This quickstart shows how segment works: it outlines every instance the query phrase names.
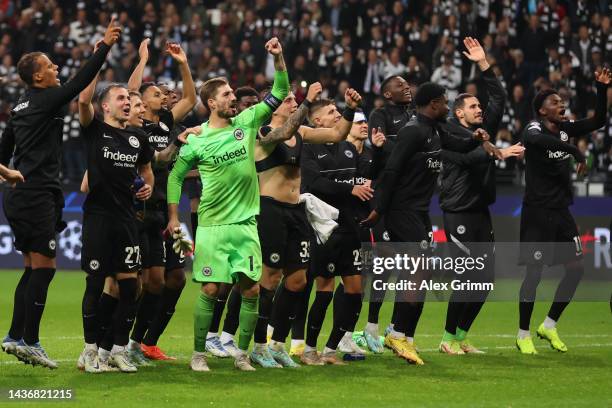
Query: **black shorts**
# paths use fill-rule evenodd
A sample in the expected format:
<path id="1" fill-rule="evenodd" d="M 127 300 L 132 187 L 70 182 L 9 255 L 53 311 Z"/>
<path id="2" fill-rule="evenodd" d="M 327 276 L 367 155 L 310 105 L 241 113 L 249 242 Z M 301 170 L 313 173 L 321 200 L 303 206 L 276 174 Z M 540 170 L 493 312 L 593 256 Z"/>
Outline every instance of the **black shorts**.
<path id="1" fill-rule="evenodd" d="M 434 244 L 432 226 L 428 212 L 424 211 L 410 211 L 392 211 L 386 214 L 385 223 L 386 229 L 392 242 L 418 243 L 421 250 L 425 252 L 432 252 Z"/>
<path id="2" fill-rule="evenodd" d="M 291 204 L 280 202 L 270 197 L 262 196 L 260 202 L 260 213 L 257 218 L 258 224 L 258 232 L 261 246 L 262 260 L 265 265 L 272 268 L 307 268 L 310 258 L 310 243 L 312 235 L 310 226 L 307 219 L 304 204 Z"/>
<path id="3" fill-rule="evenodd" d="M 100 274 L 104 276 L 113 276 L 117 273 L 132 272 L 138 272 L 141 267 L 141 250 L 137 224 L 136 220 L 126 219 L 118 219 L 110 215 L 84 214 L 83 220 L 81 266 L 84 271 L 90 274 Z"/>
<path id="4" fill-rule="evenodd" d="M 51 258 L 56 258 L 56 234 L 62 231 L 67 225 L 62 219 L 62 211 L 64 207 L 64 198 L 61 191 L 8 188 L 4 190 L 3 201 L 4 212 L 15 237 L 14 247 L 24 253 L 35 252 Z"/>
<path id="5" fill-rule="evenodd" d="M 568 208 L 554 209 L 524 205 L 522 209 L 520 229 L 520 264 L 541 264 L 550 265 L 565 264 L 582 258 L 583 251 L 579 233 L 575 221 Z"/>
<path id="6" fill-rule="evenodd" d="M 202 186 L 200 178 L 189 178 L 185 180 L 184 185 L 184 189 L 186 192 L 189 199 L 200 198 L 202 193 Z"/>
<path id="7" fill-rule="evenodd" d="M 362 266 L 362 262 L 361 243 L 358 234 L 335 230 L 324 245 L 318 245 L 313 239 L 312 248 L 312 268 L 315 276 L 319 276 L 325 278 L 332 278 L 335 276 L 349 276 L 361 274 Z"/>
<path id="8" fill-rule="evenodd" d="M 142 263 L 143 268 L 146 269 L 153 267 L 162 267 L 168 270 L 183 268 L 185 261 L 184 253 L 176 254 L 172 248 L 173 242 L 171 237 L 164 238 L 163 231 L 167 224 L 165 213 L 161 212 L 147 212 L 145 219 L 141 226 L 139 238 L 141 243 Z"/>
<path id="9" fill-rule="evenodd" d="M 480 256 L 484 253 L 492 256 L 494 252 L 494 233 L 490 214 L 488 210 L 465 212 L 444 212 L 443 217 L 446 237 L 452 256 Z"/>

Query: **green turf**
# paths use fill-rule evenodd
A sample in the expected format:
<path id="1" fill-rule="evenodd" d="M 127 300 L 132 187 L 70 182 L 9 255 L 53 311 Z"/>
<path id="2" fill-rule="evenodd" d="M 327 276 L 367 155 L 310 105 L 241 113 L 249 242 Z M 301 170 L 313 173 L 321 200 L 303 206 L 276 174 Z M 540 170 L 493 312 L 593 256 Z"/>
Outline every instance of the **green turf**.
<path id="1" fill-rule="evenodd" d="M 95 376 L 82 373 L 75 368 L 76 360 L 82 348 L 80 306 L 84 284 L 83 273 L 57 273 L 51 287 L 41 329 L 42 342 L 51 357 L 59 360 L 60 368 L 55 371 L 23 365 L 7 354 L 0 355 L 0 387 L 5 395 L 8 388 L 73 388 L 76 398 L 66 406 L 169 406 L 254 406 L 355 407 L 459 406 L 472 407 L 507 407 L 612 406 L 610 375 L 612 367 L 612 320 L 608 303 L 575 303 L 570 306 L 560 325 L 560 333 L 570 349 L 566 354 L 555 353 L 542 341 L 536 340 L 539 356 L 520 356 L 514 348 L 518 307 L 511 303 L 488 303 L 470 333 L 473 343 L 486 349 L 488 354 L 480 356 L 445 356 L 435 351 L 443 330 L 445 303 L 427 303 L 417 333 L 417 342 L 427 365 L 420 367 L 410 366 L 386 350 L 383 356 L 368 356 L 367 360 L 342 367 L 303 367 L 297 370 L 259 370 L 253 373 L 236 372 L 230 360 L 209 359 L 211 373 L 193 373 L 187 368 L 192 344 L 192 307 L 197 291 L 196 284 L 188 284 L 174 317 L 159 344 L 165 351 L 179 357 L 178 361 L 157 363 L 156 367 L 142 369 L 136 374 L 109 373 Z M 0 271 L 0 285 L 4 294 L 0 299 L 0 334 L 9 327 L 12 293 L 20 275 L 13 271 Z M 537 304 L 533 321 L 539 323 L 546 313 L 546 304 Z M 384 304 L 380 323 L 388 323 L 391 305 Z M 328 318 L 320 342 L 321 348 L 330 328 Z M 363 328 L 367 315 L 365 304 L 358 327 Z M 15 406 L 3 396 L 0 405 Z M 40 406 L 39 402 L 22 404 L 28 406 Z"/>

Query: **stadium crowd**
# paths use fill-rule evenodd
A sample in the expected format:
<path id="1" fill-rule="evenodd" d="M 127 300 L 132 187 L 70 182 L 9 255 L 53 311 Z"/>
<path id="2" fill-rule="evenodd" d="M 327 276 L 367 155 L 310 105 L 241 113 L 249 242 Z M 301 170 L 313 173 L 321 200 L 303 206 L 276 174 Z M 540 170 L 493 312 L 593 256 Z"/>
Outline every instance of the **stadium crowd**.
<path id="1" fill-rule="evenodd" d="M 167 41 L 179 42 L 186 51 L 196 84 L 217 76 L 227 76 L 233 88 L 249 85 L 260 91 L 267 89 L 274 75 L 273 59 L 265 55 L 263 44 L 268 37 L 277 36 L 284 44 L 289 72 L 298 103 L 304 98 L 307 84 L 318 81 L 323 85 L 323 96 L 335 99 L 339 108 L 344 108 L 344 91 L 351 86 L 363 95 L 366 114 L 383 103 L 379 95 L 382 81 L 390 75 L 401 75 L 415 85 L 431 80 L 448 88 L 450 100 L 460 92 L 470 92 L 486 103 L 480 72 L 462 58 L 460 40 L 469 35 L 480 38 L 492 65 L 510 95 L 496 142 L 501 148 L 513 144 L 524 126 L 533 116 L 530 101 L 539 89 L 555 87 L 567 102 L 571 115 L 579 117 L 593 114 L 595 91 L 592 77 L 595 67 L 610 61 L 612 56 L 611 2 L 606 0 L 578 1 L 548 0 L 414 0 L 392 1 L 351 0 L 308 1 L 238 0 L 221 2 L 204 0 L 148 1 L 141 0 L 126 2 L 113 0 L 65 1 L 48 0 L 0 1 L 0 130 L 5 126 L 9 111 L 24 90 L 16 71 L 16 61 L 22 54 L 35 50 L 45 51 L 62 69 L 60 75 L 62 82 L 73 76 L 92 52 L 94 43 L 101 39 L 112 13 L 116 13 L 119 23 L 125 28 L 102 73 L 99 88 L 111 82 L 126 82 L 138 61 L 138 45 L 143 38 L 150 38 L 150 62 L 143 79 L 171 83 L 178 75 L 176 63 L 161 51 Z M 593 133 L 591 140 L 578 141 L 578 146 L 588 158 L 589 174 L 606 182 L 608 193 L 612 191 L 612 115 L 608 115 L 607 127 Z M 63 180 L 68 183 L 80 181 L 85 168 L 76 101 L 65 118 Z M 510 162 L 499 162 L 500 182 L 518 182 L 516 168 L 523 168 Z M 207 116 L 206 108 L 199 102 L 194 113 L 194 123 Z"/>

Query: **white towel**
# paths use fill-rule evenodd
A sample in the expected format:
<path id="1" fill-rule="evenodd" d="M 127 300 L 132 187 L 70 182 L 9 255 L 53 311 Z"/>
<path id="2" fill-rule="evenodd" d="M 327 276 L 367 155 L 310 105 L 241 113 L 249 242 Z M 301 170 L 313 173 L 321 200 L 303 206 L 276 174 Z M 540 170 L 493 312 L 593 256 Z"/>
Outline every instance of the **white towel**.
<path id="1" fill-rule="evenodd" d="M 306 214 L 309 222 L 315 232 L 318 244 L 324 244 L 338 226 L 338 225 L 334 220 L 338 219 L 339 210 L 332 206 L 326 203 L 310 193 L 305 193 L 300 195 L 300 203 L 304 202 L 305 204 Z"/>

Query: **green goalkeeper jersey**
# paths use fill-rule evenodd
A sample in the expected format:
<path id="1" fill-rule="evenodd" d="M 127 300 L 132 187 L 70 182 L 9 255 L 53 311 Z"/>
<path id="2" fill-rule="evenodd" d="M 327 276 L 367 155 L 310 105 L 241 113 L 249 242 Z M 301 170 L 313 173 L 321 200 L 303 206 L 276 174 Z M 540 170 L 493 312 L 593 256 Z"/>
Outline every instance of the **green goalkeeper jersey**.
<path id="1" fill-rule="evenodd" d="M 224 128 L 209 128 L 209 122 L 203 122 L 201 134 L 197 136 L 189 136 L 186 145 L 182 146 L 175 164 L 168 178 L 167 196 L 169 204 L 179 204 L 183 180 L 188 171 L 197 165 L 202 185 L 202 193 L 198 210 L 198 225 L 205 226 L 231 224 L 243 221 L 259 213 L 259 188 L 254 156 L 255 143 L 259 128 L 268 120 L 272 113 L 274 105 L 285 98 L 288 93 L 288 79 L 286 71 L 276 73 L 272 94 L 273 98 L 268 97 L 263 101 L 244 111 L 230 120 L 230 125 Z"/>

